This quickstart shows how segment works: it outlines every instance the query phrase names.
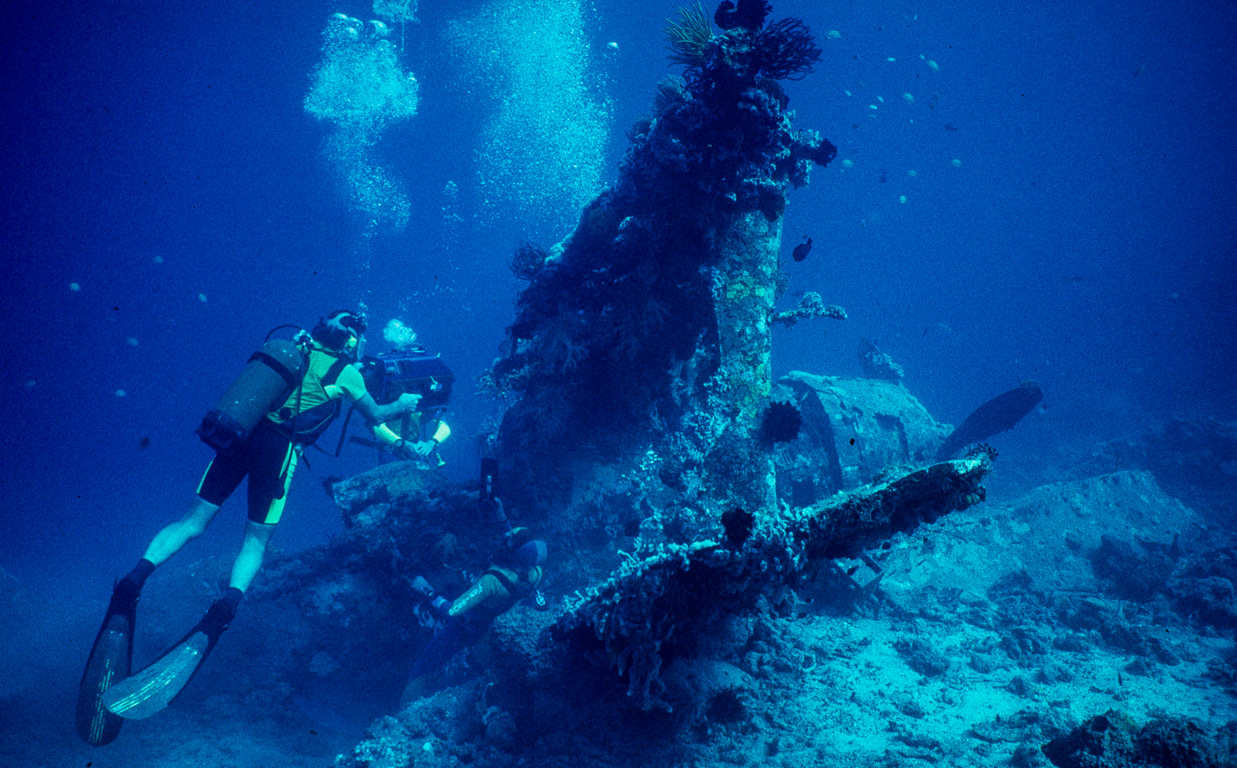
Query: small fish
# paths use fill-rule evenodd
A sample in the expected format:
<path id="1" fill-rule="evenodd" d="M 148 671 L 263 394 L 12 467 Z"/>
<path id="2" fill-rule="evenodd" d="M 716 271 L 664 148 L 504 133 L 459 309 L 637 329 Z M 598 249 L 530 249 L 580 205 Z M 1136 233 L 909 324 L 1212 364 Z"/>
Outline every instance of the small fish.
<path id="1" fill-rule="evenodd" d="M 859 570 L 860 566 L 859 565 L 855 565 L 846 570 L 846 576 L 852 576 Z"/>
<path id="2" fill-rule="evenodd" d="M 813 239 L 805 235 L 804 237 L 805 242 L 798 245 L 792 250 L 792 257 L 795 262 L 801 262 L 805 260 L 811 251 Z"/>
<path id="3" fill-rule="evenodd" d="M 149 436 L 145 436 L 140 439 L 139 448 L 144 450 L 150 446 L 151 442 L 151 438 Z"/>

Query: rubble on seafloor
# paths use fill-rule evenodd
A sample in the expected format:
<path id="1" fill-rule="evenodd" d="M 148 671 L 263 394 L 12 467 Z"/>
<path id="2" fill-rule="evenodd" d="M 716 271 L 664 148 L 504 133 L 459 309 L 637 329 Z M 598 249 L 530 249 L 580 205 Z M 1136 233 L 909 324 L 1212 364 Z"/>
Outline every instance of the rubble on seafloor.
<path id="1" fill-rule="evenodd" d="M 331 544 L 295 555 L 274 554 L 212 662 L 227 674 L 202 674 L 186 692 L 179 711 L 259 724 L 267 733 L 343 730 L 356 734 L 337 762 L 341 768 L 367 766 L 516 765 L 581 766 L 770 764 L 783 766 L 1026 765 L 1033 766 L 1230 765 L 1235 753 L 1231 722 L 1237 719 L 1236 602 L 1237 550 L 1214 510 L 1196 511 L 1162 490 L 1163 462 L 1129 467 L 1044 485 L 1016 498 L 995 499 L 868 543 L 861 552 L 840 553 L 787 588 L 753 598 L 745 611 L 723 611 L 698 631 L 677 633 L 657 673 L 656 695 L 665 706 L 645 711 L 605 649 L 556 642 L 551 628 L 576 591 L 605 582 L 648 530 L 607 526 L 594 518 L 617 485 L 632 489 L 634 467 L 584 471 L 576 503 L 543 513 L 514 507 L 517 523 L 535 526 L 553 545 L 546 590 L 556 610 L 542 613 L 520 605 L 496 621 L 487 639 L 434 679 L 435 693 L 401 711 L 396 703 L 413 656 L 429 634 L 406 579 L 425 568 L 450 585 L 451 570 L 477 570 L 501 537 L 478 506 L 475 484 L 445 483 L 406 464 L 387 465 L 333 486 L 349 527 Z M 229 563 L 222 558 L 152 576 L 138 656 L 155 654 L 183 628 L 183 618 L 204 604 Z M 1180 448 L 1186 456 L 1202 454 L 1203 436 Z"/>
<path id="2" fill-rule="evenodd" d="M 215 653 L 245 675 L 207 678 L 189 696 L 254 703 L 279 709 L 308 690 L 323 689 L 381 712 L 360 744 L 337 761 L 339 766 L 521 765 L 623 766 L 636 764 L 913 765 L 1135 765 L 1140 743 L 1154 753 L 1214 756 L 1189 765 L 1226 765 L 1234 753 L 1229 723 L 1237 719 L 1237 658 L 1231 640 L 1237 625 L 1237 551 L 1222 528 L 1165 493 L 1152 470 L 1133 468 L 1044 485 L 1016 499 L 981 504 L 902 532 L 884 531 L 857 550 L 831 552 L 794 579 L 785 571 L 744 595 L 751 582 L 736 577 L 732 594 L 702 590 L 720 606 L 710 622 L 662 625 L 675 640 L 656 649 L 655 706 L 645 712 L 640 675 L 654 668 L 647 637 L 621 639 L 630 651 L 624 676 L 603 643 L 555 642 L 555 622 L 570 623 L 568 608 L 588 610 L 587 585 L 647 584 L 692 573 L 705 576 L 726 547 L 673 548 L 663 541 L 634 558 L 651 529 L 604 519 L 606 505 L 646 511 L 658 478 L 631 465 L 581 468 L 572 503 L 553 510 L 511 509 L 518 523 L 535 527 L 554 545 L 546 588 L 558 609 L 545 613 L 520 605 L 496 621 L 488 639 L 433 680 L 438 692 L 399 711 L 394 702 L 417 647 L 428 635 L 406 583 L 412 572 L 437 568 L 436 579 L 480 568 L 499 535 L 478 505 L 475 485 L 445 483 L 404 463 L 376 469 L 332 486 L 349 528 L 328 547 L 272 562 L 243 617 L 249 631 L 236 632 Z M 840 424 L 852 413 L 919 413 L 914 397 L 838 382 L 850 395 L 824 414 Z M 1076 759 L 1101 714 L 1124 729 L 1121 740 L 1098 741 L 1107 752 Z M 782 525 L 828 517 L 828 501 L 790 512 Z M 1145 731 L 1185 740 L 1164 753 Z M 685 571 L 685 553 L 697 552 L 704 568 Z M 761 525 L 755 525 L 747 551 L 761 552 Z M 1041 748 L 1054 741 L 1063 744 L 1052 764 Z M 635 600 L 627 617 L 659 604 Z M 904 422 L 873 420 L 899 434 Z M 911 464 L 911 456 L 892 456 L 893 465 Z M 727 554 L 729 566 L 753 562 Z M 886 482 L 903 474 L 875 471 Z"/>
<path id="3" fill-rule="evenodd" d="M 1222 576 L 1188 576 L 1233 560 L 1232 545 L 1208 530 L 1196 513 L 1165 494 L 1146 470 L 1041 487 L 1027 497 L 947 516 L 877 545 L 868 555 L 885 577 L 861 604 L 840 608 L 834 600 L 838 574 L 821 573 L 775 599 L 757 598 L 750 611 L 719 614 L 706 632 L 688 633 L 659 671 L 660 710 L 643 711 L 600 647 L 594 655 L 553 643 L 552 617 L 519 607 L 499 620 L 474 674 L 379 722 L 340 766 L 518 764 L 600 766 L 737 764 L 879 766 L 930 764 L 1064 766 L 1225 766 L 1237 758 L 1237 658 L 1232 649 L 1233 618 L 1197 610 L 1192 597 L 1200 579 L 1237 580 L 1237 570 Z M 1144 600 L 1130 601 L 1095 562 L 1107 540 L 1122 540 L 1131 573 L 1149 552 L 1165 552 L 1174 532 L 1179 548 L 1171 573 Z M 1093 739 L 1101 714 L 1125 736 Z M 1099 751 L 1079 752 L 1094 740 Z"/>

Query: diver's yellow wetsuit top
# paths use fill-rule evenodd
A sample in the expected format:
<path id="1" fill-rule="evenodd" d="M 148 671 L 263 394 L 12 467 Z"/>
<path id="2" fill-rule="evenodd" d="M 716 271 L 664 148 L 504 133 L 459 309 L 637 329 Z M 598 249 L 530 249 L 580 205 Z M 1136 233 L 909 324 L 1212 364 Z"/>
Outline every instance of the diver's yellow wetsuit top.
<path id="1" fill-rule="evenodd" d="M 318 431 L 319 425 L 324 426 L 335 414 L 334 401 L 346 394 L 353 403 L 365 396 L 366 388 L 360 371 L 350 364 L 344 364 L 331 383 L 324 384 L 324 380 L 340 357 L 316 342 L 311 342 L 307 369 L 301 385 L 293 391 L 282 405 L 267 415 L 267 419 L 282 427 L 301 413 L 295 426 L 298 435 Z"/>
<path id="2" fill-rule="evenodd" d="M 531 589 L 537 586 L 542 576 L 542 568 L 538 566 L 530 567 L 521 571 L 497 565 L 491 565 L 478 581 L 452 603 L 447 615 L 453 617 L 472 612 L 487 614 L 492 618 L 502 614 L 517 600 L 524 595 L 516 595 L 506 587 L 496 573 L 500 574 L 512 585 L 526 584 Z"/>

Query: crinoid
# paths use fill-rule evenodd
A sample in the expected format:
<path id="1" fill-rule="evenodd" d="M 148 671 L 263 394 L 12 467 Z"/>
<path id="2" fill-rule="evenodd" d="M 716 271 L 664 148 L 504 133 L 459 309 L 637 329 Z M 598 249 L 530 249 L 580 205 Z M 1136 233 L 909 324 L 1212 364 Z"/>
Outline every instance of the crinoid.
<path id="1" fill-rule="evenodd" d="M 763 444 L 769 445 L 792 441 L 798 437 L 803 422 L 801 414 L 797 406 L 793 403 L 773 401 L 769 404 L 763 413 L 757 436 Z"/>
<path id="2" fill-rule="evenodd" d="M 822 51 L 815 43 L 808 26 L 799 18 L 789 17 L 773 23 L 759 33 L 756 42 L 761 69 L 765 76 L 774 79 L 800 79 L 813 71 Z"/>
<path id="3" fill-rule="evenodd" d="M 772 10 L 771 4 L 766 0 L 738 0 L 737 5 L 729 0 L 723 0 L 716 11 L 714 17 L 714 22 L 721 28 L 727 30 L 738 28 L 747 29 L 754 32 L 760 29 L 768 15 Z"/>
<path id="4" fill-rule="evenodd" d="M 724 539 L 727 546 L 733 549 L 741 548 L 750 536 L 755 525 L 755 518 L 753 514 L 740 507 L 735 507 L 723 513 L 721 519 L 724 531 Z"/>
<path id="5" fill-rule="evenodd" d="M 987 461 L 992 461 L 998 456 L 998 452 L 989 444 L 985 442 L 981 442 L 969 449 L 965 455 L 965 458 L 972 458 L 985 457 Z"/>
<path id="6" fill-rule="evenodd" d="M 748 696 L 745 690 L 737 686 L 732 685 L 720 688 L 709 698 L 704 708 L 704 714 L 708 721 L 725 725 L 731 725 L 743 722 L 749 719 L 748 702 Z"/>
<path id="7" fill-rule="evenodd" d="M 706 47 L 712 39 L 712 28 L 706 13 L 698 0 L 694 7 L 680 7 L 678 20 L 667 20 L 666 32 L 671 53 L 670 57 L 672 61 L 691 67 L 699 66 L 704 63 Z"/>
<path id="8" fill-rule="evenodd" d="M 547 255 L 545 250 L 538 245 L 528 241 L 522 241 L 513 255 L 510 264 L 510 269 L 517 278 L 528 281 L 532 279 L 544 264 Z"/>

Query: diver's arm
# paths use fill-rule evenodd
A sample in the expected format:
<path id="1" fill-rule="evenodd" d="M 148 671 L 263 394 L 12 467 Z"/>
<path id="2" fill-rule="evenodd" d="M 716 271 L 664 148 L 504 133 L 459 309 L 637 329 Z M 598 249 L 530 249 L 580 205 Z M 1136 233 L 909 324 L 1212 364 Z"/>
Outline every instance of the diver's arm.
<path id="1" fill-rule="evenodd" d="M 423 458 L 429 457 L 434 451 L 450 434 L 450 429 L 444 422 L 439 421 L 434 433 L 430 438 L 410 444 L 410 448 L 419 456 Z"/>
<path id="2" fill-rule="evenodd" d="M 385 424 L 379 424 L 370 428 L 375 437 L 382 443 L 389 448 L 397 448 L 401 442 L 403 442 L 402 438 Z"/>
<path id="3" fill-rule="evenodd" d="M 348 398 L 367 420 L 371 427 L 390 421 L 416 409 L 422 396 L 404 392 L 395 402 L 379 405 L 365 387 L 364 381 L 359 371 L 355 367 L 346 366 L 333 386 L 338 388 Z M 327 387 L 329 397 L 339 396 L 331 393 L 331 387 Z"/>
<path id="4" fill-rule="evenodd" d="M 395 402 L 383 405 L 378 405 L 371 395 L 366 393 L 354 402 L 356 407 L 367 420 L 370 425 L 379 425 L 415 410 L 422 396 L 404 392 Z"/>

